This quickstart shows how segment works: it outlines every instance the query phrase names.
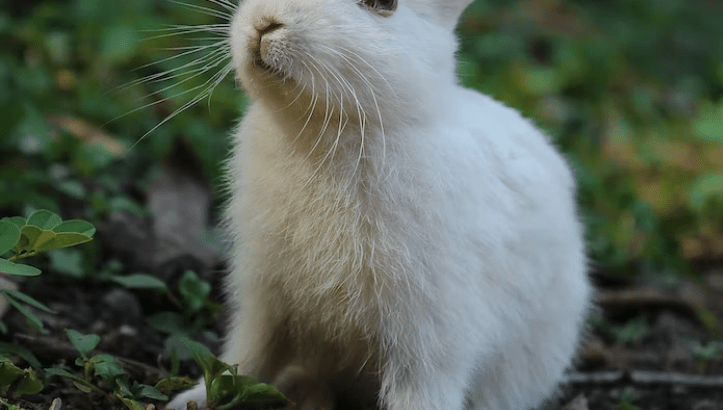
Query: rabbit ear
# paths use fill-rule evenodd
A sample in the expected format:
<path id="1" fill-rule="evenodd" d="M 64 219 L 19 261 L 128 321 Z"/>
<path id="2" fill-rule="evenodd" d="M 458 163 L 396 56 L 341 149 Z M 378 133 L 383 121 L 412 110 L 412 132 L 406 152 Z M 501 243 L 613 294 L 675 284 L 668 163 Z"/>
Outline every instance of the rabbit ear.
<path id="1" fill-rule="evenodd" d="M 426 14 L 439 20 L 444 26 L 452 28 L 455 27 L 462 13 L 474 0 L 412 0 L 420 5 Z"/>

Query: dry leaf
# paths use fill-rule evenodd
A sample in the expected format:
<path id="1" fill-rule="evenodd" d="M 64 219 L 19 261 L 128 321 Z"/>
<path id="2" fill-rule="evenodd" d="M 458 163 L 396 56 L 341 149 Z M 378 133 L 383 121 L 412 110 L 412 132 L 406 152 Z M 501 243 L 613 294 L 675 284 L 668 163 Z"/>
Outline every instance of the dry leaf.
<path id="1" fill-rule="evenodd" d="M 46 117 L 49 123 L 60 127 L 87 143 L 91 145 L 98 145 L 116 156 L 122 155 L 126 153 L 128 148 L 124 143 L 97 127 L 82 119 L 68 116 L 51 116 Z"/>

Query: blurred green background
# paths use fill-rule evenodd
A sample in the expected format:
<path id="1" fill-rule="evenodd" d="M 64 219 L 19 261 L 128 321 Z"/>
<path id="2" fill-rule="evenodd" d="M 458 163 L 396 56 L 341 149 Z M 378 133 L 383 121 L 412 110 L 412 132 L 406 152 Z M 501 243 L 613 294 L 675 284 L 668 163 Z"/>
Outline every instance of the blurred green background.
<path id="1" fill-rule="evenodd" d="M 462 37 L 459 69 L 462 84 L 489 94 L 522 111 L 554 138 L 576 169 L 592 262 L 598 269 L 620 275 L 681 273 L 692 275 L 723 261 L 723 0 L 477 0 L 463 17 L 459 30 Z M 159 164 L 179 137 L 194 149 L 211 181 L 217 183 L 228 146 L 228 135 L 248 101 L 229 76 L 208 97 L 153 129 L 198 94 L 216 71 L 195 77 L 187 71 L 164 81 L 132 82 L 188 64 L 205 53 L 185 53 L 187 47 L 214 43 L 218 34 L 200 32 L 171 36 L 173 25 L 220 24 L 223 20 L 169 0 L 0 0 L 0 216 L 12 216 L 38 207 L 99 223 L 114 209 L 145 214 L 144 192 Z M 204 0 L 183 0 L 202 7 L 219 8 Z"/>

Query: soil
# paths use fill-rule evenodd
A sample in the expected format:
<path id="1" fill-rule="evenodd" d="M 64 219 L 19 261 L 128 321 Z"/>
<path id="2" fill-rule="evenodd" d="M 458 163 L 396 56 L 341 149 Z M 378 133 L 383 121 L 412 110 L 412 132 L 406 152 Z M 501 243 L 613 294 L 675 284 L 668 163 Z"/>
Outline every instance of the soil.
<path id="1" fill-rule="evenodd" d="M 224 266 L 219 257 L 194 239 L 193 231 L 209 227 L 210 191 L 201 177 L 170 160 L 159 174 L 148 195 L 152 216 L 143 218 L 121 213 L 111 215 L 99 228 L 96 238 L 105 260 L 119 259 L 129 272 L 140 271 L 156 275 L 169 283 L 172 297 L 149 291 L 130 291 L 106 281 L 72 281 L 51 272 L 42 276 L 42 280 L 25 282 L 20 289 L 54 309 L 55 315 L 38 312 L 50 333 L 42 334 L 26 325 L 24 316 L 12 309 L 2 319 L 10 331 L 0 341 L 17 344 L 33 352 L 45 367 L 65 365 L 82 375 L 82 369 L 74 364 L 77 354 L 64 333 L 65 328 L 102 336 L 96 352 L 112 354 L 120 359 L 133 380 L 153 385 L 171 366 L 164 346 L 165 336 L 148 325 L 145 317 L 159 311 L 178 310 L 178 283 L 182 273 L 191 268 L 213 284 L 211 298 L 219 301 Z M 550 410 L 677 410 L 681 409 L 706 410 L 723 409 L 723 345 L 716 345 L 721 338 L 723 311 L 723 263 L 711 261 L 699 270 L 705 273 L 692 279 L 673 275 L 665 280 L 641 274 L 631 278 L 622 278 L 603 271 L 592 273 L 598 289 L 595 318 L 591 319 L 586 340 L 574 369 L 570 371 L 558 394 L 547 406 Z M 51 378 L 40 394 L 11 399 L 13 403 L 27 410 L 58 410 L 125 409 L 122 404 L 109 401 L 101 395 L 82 393 L 67 379 Z M 218 352 L 219 338 L 208 335 L 223 334 L 225 320 L 221 314 L 208 324 L 213 331 L 202 333 L 198 339 Z M 184 362 L 180 372 L 196 379 L 200 371 L 190 362 Z M 150 407 L 164 408 L 161 402 L 152 402 Z M 185 228 L 179 230 L 178 221 L 183 221 Z"/>

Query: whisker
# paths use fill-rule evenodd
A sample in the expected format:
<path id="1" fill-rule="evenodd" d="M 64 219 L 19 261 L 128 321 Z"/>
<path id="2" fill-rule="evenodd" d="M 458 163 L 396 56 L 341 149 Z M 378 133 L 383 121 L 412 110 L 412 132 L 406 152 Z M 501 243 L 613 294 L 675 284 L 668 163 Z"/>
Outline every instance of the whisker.
<path id="1" fill-rule="evenodd" d="M 232 20 L 233 16 L 231 13 L 207 7 L 197 5 L 177 0 L 166 0 L 172 3 L 178 4 L 185 7 L 196 10 L 204 14 L 214 17 L 229 21 Z"/>
<path id="2" fill-rule="evenodd" d="M 147 82 L 158 82 L 169 81 L 179 77 L 186 76 L 188 75 L 188 77 L 179 82 L 176 82 L 170 85 L 155 91 L 154 94 L 162 93 L 177 86 L 193 79 L 215 68 L 228 58 L 224 55 L 213 57 L 203 57 L 209 60 L 216 58 L 212 62 L 202 67 L 188 71 L 180 72 L 174 75 L 152 80 Z"/>
<path id="3" fill-rule="evenodd" d="M 203 25 L 176 25 L 161 29 L 144 30 L 147 32 L 163 33 L 148 37 L 142 39 L 145 41 L 176 36 L 201 32 L 205 32 L 222 34 L 226 34 L 230 28 L 230 24 L 226 23 L 225 24 Z"/>
<path id="4" fill-rule="evenodd" d="M 333 107 L 330 102 L 329 97 L 329 83 L 316 66 L 312 64 L 320 75 L 322 79 L 325 83 L 325 103 L 326 103 L 324 120 L 321 128 L 318 133 L 317 138 L 314 144 L 304 160 L 308 160 L 322 141 L 323 139 L 323 135 L 328 127 L 330 120 L 330 113 L 329 111 L 331 106 L 331 111 L 333 114 Z M 318 166 L 311 178 L 313 178 L 319 168 Z"/>
<path id="5" fill-rule="evenodd" d="M 210 46 L 212 45 L 194 45 L 192 46 L 166 47 L 162 48 L 158 48 L 158 50 L 167 51 L 181 51 L 196 50 L 196 52 L 202 51 L 209 48 L 212 48 L 217 45 Z M 201 41 L 218 40 L 222 40 L 219 38 L 204 38 L 202 39 L 193 39 L 193 41 Z M 223 42 L 227 42 L 223 38 Z M 176 57 L 178 56 L 173 56 Z"/>
<path id="6" fill-rule="evenodd" d="M 320 166 L 324 164 L 328 158 L 333 159 L 339 146 L 341 135 L 348 124 L 349 118 L 344 111 L 344 96 L 351 92 L 352 96 L 359 107 L 358 99 L 355 92 L 346 79 L 339 73 L 338 69 L 330 67 L 324 64 L 312 55 L 309 55 L 310 58 L 318 63 L 324 70 L 330 74 L 340 87 L 339 102 L 340 107 L 339 120 L 339 126 L 337 134 L 331 147 L 327 152 L 325 156 L 321 161 Z M 346 120 L 342 123 L 343 118 Z"/>
<path id="7" fill-rule="evenodd" d="M 213 44 L 202 46 L 198 46 L 182 53 L 173 55 L 154 62 L 146 64 L 134 69 L 134 72 L 148 67 L 166 62 L 202 51 L 209 49 L 216 48 L 221 48 L 228 51 L 230 54 L 230 46 L 227 41 L 223 40 Z M 181 69 L 186 66 L 182 66 L 177 68 L 172 69 L 173 71 Z"/>
<path id="8" fill-rule="evenodd" d="M 143 134 L 128 150 L 133 149 L 149 135 L 184 111 L 206 98 L 210 101 L 215 89 L 234 69 L 231 59 L 231 47 L 229 34 L 232 18 L 239 6 L 230 0 L 204 0 L 208 5 L 193 4 L 193 0 L 167 0 L 169 2 L 218 19 L 223 22 L 213 24 L 191 25 L 169 25 L 156 29 L 143 31 L 155 33 L 143 41 L 168 38 L 176 36 L 187 36 L 182 41 L 191 41 L 189 45 L 160 48 L 160 50 L 171 51 L 172 55 L 139 67 L 135 71 L 172 62 L 173 67 L 159 73 L 150 74 L 113 89 L 114 92 L 143 84 L 160 84 L 162 85 L 141 99 L 157 95 L 156 100 L 129 111 L 109 121 L 114 121 L 136 112 L 176 99 L 188 99 L 152 128 Z M 195 85 L 187 85 L 185 90 L 176 88 L 192 81 L 203 83 Z M 193 36 L 204 32 L 206 35 Z M 166 93 L 173 94 L 166 97 Z"/>
<path id="9" fill-rule="evenodd" d="M 128 150 L 129 152 L 149 135 L 157 129 L 175 117 L 182 112 L 194 105 L 208 96 L 233 69 L 232 64 L 228 63 L 223 69 L 218 72 L 210 79 L 201 85 L 193 88 L 189 91 L 194 91 L 199 88 L 206 86 L 204 90 L 191 100 L 186 103 L 182 106 L 175 110 L 158 124 L 148 131 L 135 142 Z"/>
<path id="10" fill-rule="evenodd" d="M 312 77 L 311 80 L 311 85 L 312 91 L 311 89 L 312 100 L 306 110 L 302 115 L 306 114 L 307 111 L 309 114 L 304 125 L 303 126 L 300 131 L 292 141 L 292 144 L 296 142 L 298 139 L 304 132 L 311 120 L 314 113 L 318 97 L 315 91 L 315 78 L 313 74 L 313 71 L 309 70 Z M 301 60 L 304 65 L 308 68 L 307 64 Z"/>
<path id="11" fill-rule="evenodd" d="M 395 98 L 397 97 L 395 90 L 382 74 L 371 64 L 365 59 L 358 54 L 348 49 L 343 47 L 338 47 L 343 51 L 359 59 L 359 61 L 363 63 L 373 71 L 387 86 L 392 93 Z M 354 65 L 351 66 L 355 68 L 359 73 L 358 68 Z M 340 56 L 345 57 L 340 51 L 339 53 Z"/>
<path id="12" fill-rule="evenodd" d="M 283 107 L 277 110 L 277 112 L 280 112 L 294 105 L 294 104 L 303 94 L 305 90 L 303 88 L 298 82 L 297 85 L 289 92 L 293 92 L 299 89 L 299 91 L 296 96 L 290 103 Z"/>
<path id="13" fill-rule="evenodd" d="M 184 74 L 183 70 L 206 63 L 206 62 L 215 58 L 230 58 L 230 46 L 225 45 L 205 56 L 200 57 L 190 62 L 174 68 L 158 73 L 149 75 L 120 86 L 110 92 L 120 91 L 139 84 L 156 82 L 174 79 Z M 208 46 L 195 51 L 188 51 L 177 55 L 162 59 L 155 63 L 142 66 L 134 70 L 150 67 L 150 65 L 163 63 L 183 56 L 190 55 L 194 53 L 205 49 L 212 48 L 212 46 Z M 200 70 L 204 72 L 209 70 L 203 70 L 207 65 L 199 69 L 195 69 L 186 73 L 193 73 Z M 217 65 L 211 65 L 212 68 Z"/>
<path id="14" fill-rule="evenodd" d="M 334 53 L 346 60 L 359 77 L 365 84 L 369 90 L 372 99 L 377 113 L 382 141 L 382 153 L 383 161 L 386 161 L 386 136 L 384 127 L 383 118 L 377 97 L 376 98 L 375 88 L 373 84 L 363 72 L 357 68 L 353 61 L 343 53 L 328 47 L 324 47 L 329 51 Z M 374 70 L 377 74 L 390 88 L 394 93 L 394 91 L 384 77 L 362 57 L 355 53 L 345 48 L 339 48 L 355 56 Z"/>
<path id="15" fill-rule="evenodd" d="M 222 7 L 231 12 L 233 12 L 237 10 L 237 5 L 234 4 L 229 1 L 225 0 L 207 0 Z"/>
<path id="16" fill-rule="evenodd" d="M 207 84 L 220 73 L 228 69 L 224 77 L 233 69 L 229 62 L 224 69 L 214 75 L 213 77 L 202 84 L 191 88 L 191 89 L 184 91 L 171 97 L 166 97 L 131 110 L 109 121 L 106 125 L 111 122 L 115 121 L 126 116 L 138 111 L 149 108 L 169 100 L 174 99 L 192 92 L 204 87 Z M 166 91 L 193 79 L 214 68 L 221 64 L 226 58 L 218 58 L 216 62 L 208 66 L 203 70 L 181 81 L 165 87 L 155 92 L 158 93 Z M 162 122 L 163 123 L 167 122 L 168 118 Z M 157 129 L 158 125 L 152 129 Z"/>

